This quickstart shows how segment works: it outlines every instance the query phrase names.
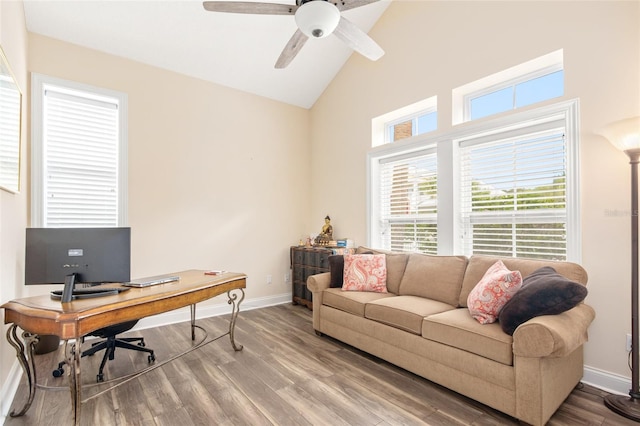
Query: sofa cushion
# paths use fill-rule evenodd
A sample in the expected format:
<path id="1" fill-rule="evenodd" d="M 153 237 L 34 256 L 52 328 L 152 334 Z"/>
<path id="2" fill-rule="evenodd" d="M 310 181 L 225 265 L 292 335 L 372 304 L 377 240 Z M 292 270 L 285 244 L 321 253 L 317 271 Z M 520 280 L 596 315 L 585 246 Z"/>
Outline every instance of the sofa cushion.
<path id="1" fill-rule="evenodd" d="M 386 254 L 387 278 L 387 291 L 398 295 L 400 283 L 404 274 L 409 255 L 405 253 L 395 253 L 388 251 L 368 248 L 360 246 L 356 250 L 356 254 L 368 254 L 366 253 L 382 254 Z"/>
<path id="2" fill-rule="evenodd" d="M 338 288 L 329 288 L 324 290 L 322 301 L 323 304 L 358 316 L 364 317 L 365 311 L 365 304 L 382 298 L 391 297 L 396 297 L 396 295 L 389 293 L 360 292 L 352 291 L 343 291 Z"/>
<path id="3" fill-rule="evenodd" d="M 572 281 L 585 285 L 587 284 L 588 277 L 586 272 L 582 266 L 571 262 L 549 261 L 541 260 L 478 255 L 473 255 L 469 260 L 460 294 L 459 306 L 466 307 L 468 295 L 482 277 L 489 267 L 494 264 L 497 260 L 502 260 L 506 267 L 513 271 L 519 271 L 524 279 L 533 272 L 538 269 L 545 266 L 551 266 L 560 274 Z"/>
<path id="4" fill-rule="evenodd" d="M 469 294 L 467 302 L 468 308 L 473 318 L 482 324 L 492 323 L 496 321 L 500 311 L 504 306 L 522 286 L 522 278 L 519 271 L 510 271 L 501 260 L 497 260 L 486 272 L 483 277 Z"/>
<path id="5" fill-rule="evenodd" d="M 399 287 L 398 295 L 409 295 L 423 297 L 439 301 L 454 306 L 458 306 L 459 295 L 467 263 L 467 258 L 463 256 L 438 256 L 413 253 L 409 257 L 406 268 Z"/>
<path id="6" fill-rule="evenodd" d="M 512 343 L 514 339 L 503 332 L 498 322 L 484 325 L 475 320 L 466 308 L 459 308 L 454 310 L 444 312 L 428 316 L 423 320 L 422 337 L 447 345 L 508 365 L 513 365 Z"/>
<path id="7" fill-rule="evenodd" d="M 344 255 L 343 291 L 368 291 L 382 293 L 386 293 L 387 289 L 386 285 L 387 279 L 386 258 L 384 254 L 356 254 L 352 255 Z"/>
<path id="8" fill-rule="evenodd" d="M 365 307 L 365 317 L 369 319 L 389 325 L 415 334 L 420 335 L 422 331 L 422 325 L 424 317 L 437 313 L 455 309 L 455 307 L 445 303 L 433 300 L 415 296 L 396 296 L 398 297 L 380 299 L 367 303 Z"/>
<path id="9" fill-rule="evenodd" d="M 505 305 L 499 314 L 499 322 L 504 332 L 511 336 L 519 325 L 537 316 L 546 315 L 557 315 L 572 308 L 584 300 L 587 295 L 587 290 L 585 286 L 574 282 L 557 273 L 552 267 L 548 266 L 538 269 L 524 279 L 522 288 Z"/>

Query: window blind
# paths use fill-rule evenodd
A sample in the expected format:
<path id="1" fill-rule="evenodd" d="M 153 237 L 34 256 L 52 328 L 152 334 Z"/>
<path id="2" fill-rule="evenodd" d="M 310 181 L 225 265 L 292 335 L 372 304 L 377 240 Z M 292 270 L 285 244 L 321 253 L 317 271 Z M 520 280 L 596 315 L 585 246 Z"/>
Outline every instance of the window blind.
<path id="1" fill-rule="evenodd" d="M 0 140 L 20 141 L 20 92 L 16 89 L 14 85 L 0 78 Z M 0 181 L 4 183 L 9 188 L 19 188 L 19 173 L 20 143 L 16 144 L 0 144 Z"/>
<path id="2" fill-rule="evenodd" d="M 380 164 L 379 196 L 380 202 L 380 236 L 384 248 L 396 251 L 416 251 L 433 254 L 437 254 L 437 166 L 436 155 L 433 150 L 428 150 L 413 154 L 393 157 L 389 159 L 381 159 Z"/>
<path id="3" fill-rule="evenodd" d="M 118 108 L 118 101 L 96 97 L 88 93 L 69 93 L 46 88 L 43 103 L 43 130 L 44 152 L 43 168 L 44 184 L 44 226 L 53 227 L 97 227 L 118 226 L 118 172 L 119 147 L 118 134 L 119 129 Z"/>
<path id="4" fill-rule="evenodd" d="M 484 136 L 475 141 L 461 142 L 461 218 L 465 253 L 566 260 L 567 215 L 566 170 L 567 156 L 564 129 L 555 122 L 530 127 L 528 132 L 523 128 L 495 136 Z"/>

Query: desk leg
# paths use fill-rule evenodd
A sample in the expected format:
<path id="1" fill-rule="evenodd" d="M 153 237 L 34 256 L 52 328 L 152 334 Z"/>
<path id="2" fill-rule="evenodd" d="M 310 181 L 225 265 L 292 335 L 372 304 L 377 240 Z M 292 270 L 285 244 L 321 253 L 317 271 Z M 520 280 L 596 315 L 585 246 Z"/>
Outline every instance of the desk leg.
<path id="1" fill-rule="evenodd" d="M 229 333 L 232 347 L 236 351 L 241 351 L 244 347 L 241 345 L 236 345 L 234 337 L 235 324 L 239 311 L 239 305 L 243 300 L 245 296 L 243 289 L 239 289 L 241 293 L 241 297 L 239 301 L 236 293 L 232 294 L 230 290 L 227 293 L 229 299 L 227 303 L 233 305 L 232 313 L 232 317 L 230 323 Z"/>
<path id="2" fill-rule="evenodd" d="M 191 335 L 192 341 L 195 341 L 195 321 L 196 317 L 195 313 L 196 309 L 196 305 L 194 304 L 192 304 L 191 306 L 190 304 L 191 322 Z"/>
<path id="3" fill-rule="evenodd" d="M 17 357 L 27 378 L 29 389 L 29 394 L 28 399 L 24 406 L 20 411 L 12 410 L 10 414 L 11 417 L 18 417 L 24 415 L 30 407 L 34 399 L 36 388 L 36 374 L 34 358 L 34 348 L 39 340 L 38 335 L 23 331 L 22 337 L 26 345 L 26 348 L 17 336 L 17 325 L 13 323 L 7 331 L 6 337 L 9 343 L 15 348 Z"/>
<path id="4" fill-rule="evenodd" d="M 79 343 L 82 340 L 77 338 L 75 343 L 71 344 L 70 350 L 68 350 L 69 341 L 65 341 L 65 347 L 66 361 L 71 369 L 69 379 L 69 383 L 71 395 L 72 407 L 72 413 L 75 425 L 79 425 L 81 416 L 81 383 L 80 370 L 81 348 Z"/>

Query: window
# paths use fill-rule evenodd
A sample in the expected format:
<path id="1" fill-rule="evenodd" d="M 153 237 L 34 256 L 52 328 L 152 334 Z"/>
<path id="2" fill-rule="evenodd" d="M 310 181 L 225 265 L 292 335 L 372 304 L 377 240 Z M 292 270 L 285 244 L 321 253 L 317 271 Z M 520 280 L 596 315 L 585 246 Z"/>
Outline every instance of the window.
<path id="1" fill-rule="evenodd" d="M 520 79 L 508 82 L 503 85 L 491 87 L 479 93 L 473 93 L 465 97 L 466 116 L 469 120 L 473 120 L 529 105 L 549 99 L 562 96 L 564 91 L 564 86 L 563 82 L 564 72 L 560 70 L 546 73 L 536 73 L 524 76 Z"/>
<path id="2" fill-rule="evenodd" d="M 372 147 L 393 143 L 398 141 L 405 140 L 437 130 L 437 97 L 434 96 L 404 107 L 375 118 L 372 121 Z"/>
<path id="3" fill-rule="evenodd" d="M 32 108 L 32 226 L 51 227 L 105 227 L 126 225 L 126 116 L 127 100 L 124 94 L 34 74 L 32 78 L 33 97 Z"/>
<path id="4" fill-rule="evenodd" d="M 573 100 L 468 125 L 463 129 L 431 137 L 427 135 L 402 144 L 376 147 L 369 152 L 369 244 L 374 247 L 399 251 L 416 251 L 431 254 L 463 254 L 468 256 L 478 254 L 579 261 L 580 252 L 578 102 Z"/>
<path id="5" fill-rule="evenodd" d="M 567 151 L 564 122 L 560 120 L 466 140 L 460 142 L 460 213 L 464 253 L 520 257 L 530 257 L 553 260 L 567 260 L 567 184 L 566 180 L 567 164 Z"/>
<path id="6" fill-rule="evenodd" d="M 387 143 L 409 138 L 416 135 L 420 135 L 437 129 L 437 113 L 434 109 L 427 111 L 423 111 L 412 116 L 403 118 L 386 124 L 386 139 Z"/>
<path id="7" fill-rule="evenodd" d="M 563 50 L 558 50 L 453 89 L 452 94 L 453 116 L 451 122 L 455 125 L 523 107 L 564 95 L 564 79 Z"/>
<path id="8" fill-rule="evenodd" d="M 420 152 L 380 159 L 377 165 L 379 169 L 379 189 L 376 194 L 377 211 L 375 216 L 377 220 L 376 231 L 377 240 L 376 246 L 390 250 L 399 251 L 416 251 L 433 254 L 437 254 L 437 165 L 435 149 L 428 149 Z"/>
<path id="9" fill-rule="evenodd" d="M 20 189 L 20 150 L 21 140 L 20 136 L 21 116 L 21 93 L 11 75 L 3 74 L 10 70 L 0 70 L 0 140 L 4 143 L 0 143 L 0 186 L 12 192 L 18 192 Z M 2 56 L 2 52 L 0 49 L 0 68 L 3 67 Z"/>

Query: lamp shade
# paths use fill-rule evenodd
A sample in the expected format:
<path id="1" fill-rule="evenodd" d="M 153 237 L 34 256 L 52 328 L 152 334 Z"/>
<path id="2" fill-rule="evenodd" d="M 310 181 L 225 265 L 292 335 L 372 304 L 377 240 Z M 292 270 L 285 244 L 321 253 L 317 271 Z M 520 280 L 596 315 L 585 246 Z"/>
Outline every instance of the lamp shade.
<path id="1" fill-rule="evenodd" d="M 600 133 L 619 149 L 623 151 L 640 150 L 640 116 L 618 121 L 607 125 Z"/>
<path id="2" fill-rule="evenodd" d="M 300 30 L 309 37 L 322 38 L 331 34 L 337 26 L 340 20 L 340 13 L 335 5 L 324 0 L 314 0 L 303 4 L 297 10 L 295 14 L 295 20 Z"/>

